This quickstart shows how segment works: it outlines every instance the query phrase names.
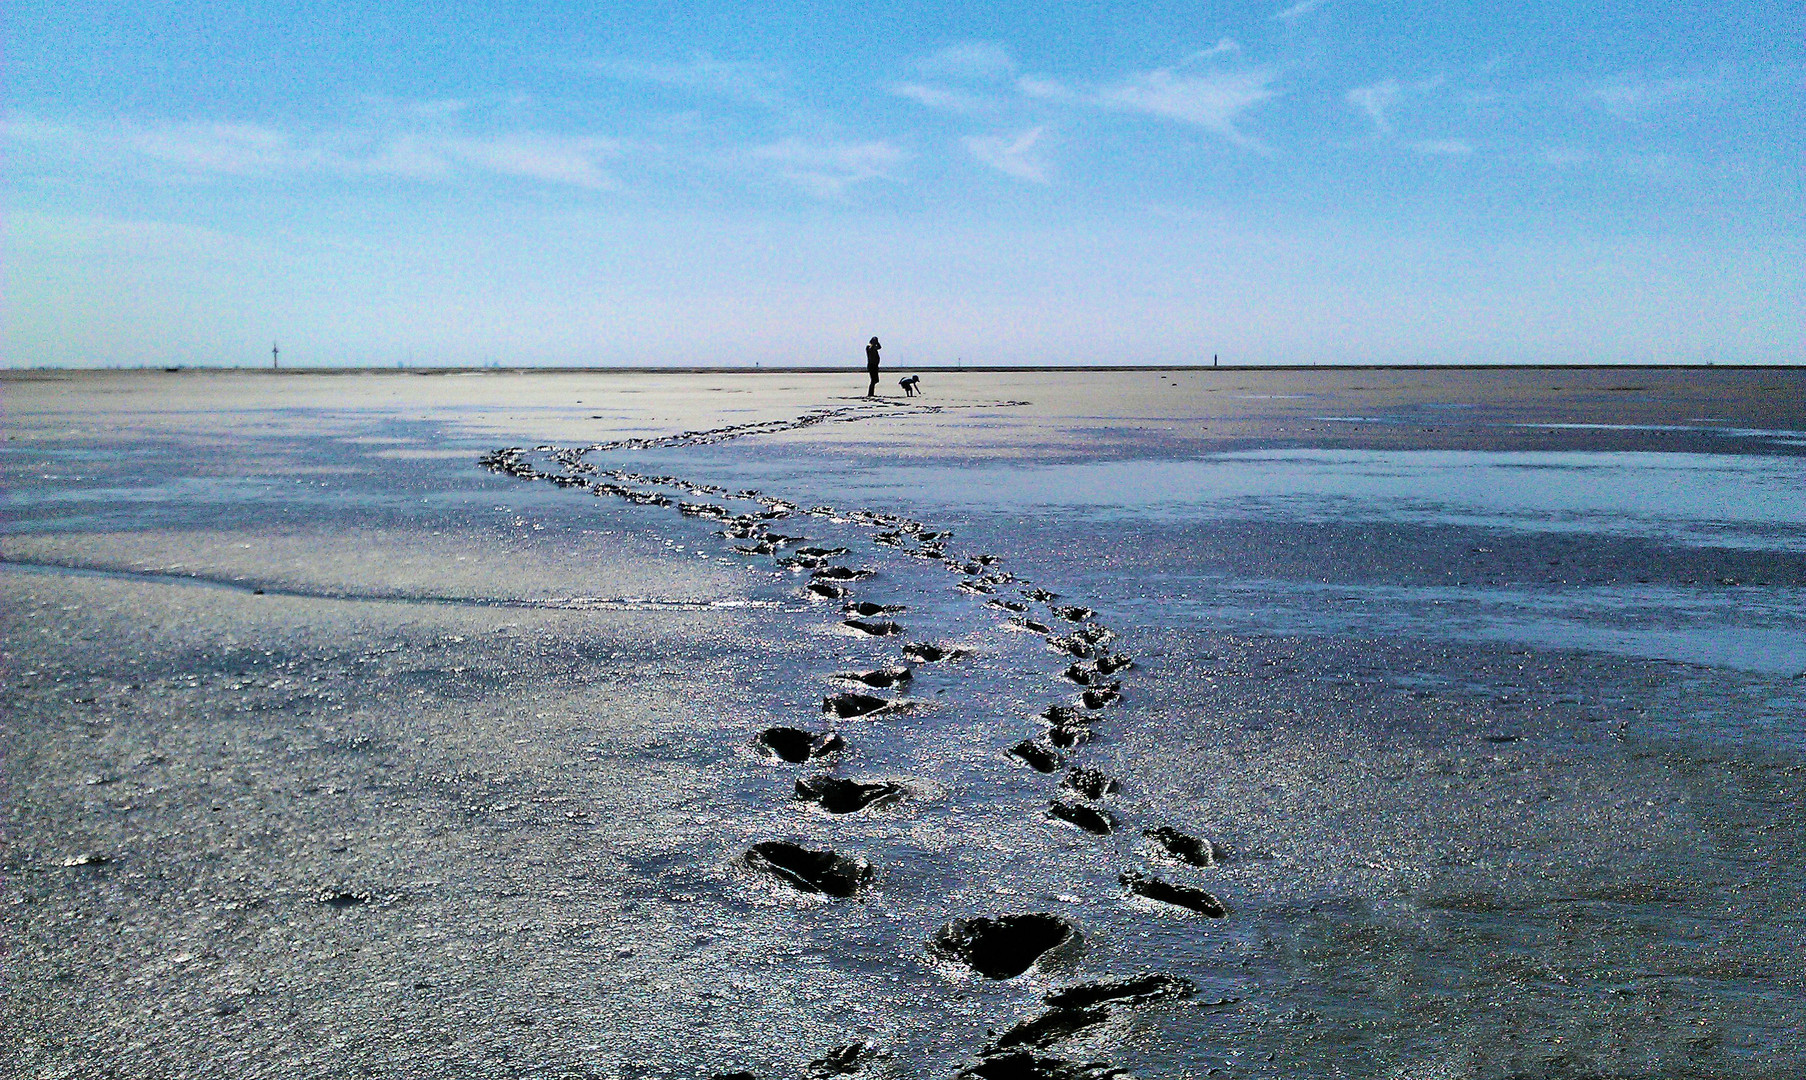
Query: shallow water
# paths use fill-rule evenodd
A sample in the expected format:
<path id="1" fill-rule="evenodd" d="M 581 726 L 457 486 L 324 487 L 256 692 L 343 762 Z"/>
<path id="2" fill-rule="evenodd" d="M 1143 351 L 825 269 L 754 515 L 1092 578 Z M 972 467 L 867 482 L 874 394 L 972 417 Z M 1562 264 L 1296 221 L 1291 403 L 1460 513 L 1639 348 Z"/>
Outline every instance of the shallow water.
<path id="1" fill-rule="evenodd" d="M 1161 970 L 1192 980 L 1196 996 L 1128 1010 L 1046 1052 L 1157 1076 L 1796 1076 L 1802 1003 L 1802 649 L 1800 457 L 1676 452 L 1246 448 L 1211 454 L 1136 432 L 1032 466 L 791 439 L 587 454 L 584 461 L 837 510 L 772 519 L 771 530 L 850 550 L 836 562 L 877 572 L 850 585 L 857 598 L 904 606 L 901 638 L 861 636 L 770 555 L 738 553 L 718 522 L 477 469 L 493 440 L 372 410 L 315 439 L 242 432 L 205 455 L 179 439 L 8 449 L 7 597 L 9 799 L 12 932 L 24 961 L 6 1015 L 47 1074 L 116 1056 L 146 1073 L 272 1075 L 287 1068 L 403 1075 L 792 1075 L 831 1047 L 865 1039 L 885 1051 L 868 1072 L 950 1075 L 1051 990 L 1108 974 Z M 1048 704 L 1076 701 L 1064 656 L 985 600 L 1009 599 L 1056 626 L 1052 607 L 1020 596 L 1030 581 L 1094 611 L 1135 665 L 1074 759 L 1122 782 L 1100 804 L 1122 827 L 1100 838 L 1047 815 L 1059 783 L 1005 755 Z M 1016 979 L 993 983 L 929 956 L 923 942 L 949 918 L 1045 910 L 1072 920 L 1083 942 Z M 750 735 L 778 723 L 843 734 L 836 775 L 905 782 L 901 803 L 836 818 L 791 797 L 806 768 L 761 759 Z M 804 896 L 747 868 L 746 848 L 779 837 L 857 855 L 876 865 L 874 885 L 852 902 Z M 972 656 L 915 668 L 902 709 L 836 723 L 817 708 L 835 673 L 893 666 L 912 640 L 962 647 Z M 961 592 L 945 563 L 877 543 L 861 506 L 953 531 L 948 556 L 997 555 L 995 594 Z M 1124 893 L 1125 869 L 1211 890 L 1230 910 L 1215 920 Z M 1227 858 L 1209 869 L 1160 861 L 1142 831 L 1160 824 L 1213 839 Z M 633 488 L 751 511 L 769 504 L 638 481 Z M 158 1046 L 130 1035 L 147 1008 L 169 1018 Z M 393 445 L 465 451 L 461 459 L 383 457 Z M 327 887 L 371 894 L 340 910 L 315 899 Z M 88 850 L 108 863 L 62 866 Z"/>

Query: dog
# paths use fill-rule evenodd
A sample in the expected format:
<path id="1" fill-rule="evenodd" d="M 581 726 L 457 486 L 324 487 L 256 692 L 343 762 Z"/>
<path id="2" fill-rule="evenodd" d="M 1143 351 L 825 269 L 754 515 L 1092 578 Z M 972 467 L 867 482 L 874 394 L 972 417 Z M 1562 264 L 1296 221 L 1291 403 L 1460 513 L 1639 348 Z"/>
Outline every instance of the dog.
<path id="1" fill-rule="evenodd" d="M 899 385 L 904 391 L 906 396 L 914 396 L 919 393 L 919 376 L 912 375 L 899 379 Z"/>

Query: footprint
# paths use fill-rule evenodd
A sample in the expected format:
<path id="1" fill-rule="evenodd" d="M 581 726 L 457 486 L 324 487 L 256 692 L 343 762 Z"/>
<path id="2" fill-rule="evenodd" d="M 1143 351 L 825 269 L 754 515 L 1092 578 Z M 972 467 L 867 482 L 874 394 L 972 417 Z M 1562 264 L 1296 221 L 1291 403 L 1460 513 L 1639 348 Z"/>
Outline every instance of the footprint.
<path id="1" fill-rule="evenodd" d="M 823 697 L 822 708 L 824 712 L 831 712 L 840 718 L 845 719 L 869 715 L 885 710 L 895 704 L 894 700 L 853 692 L 843 692 Z"/>
<path id="2" fill-rule="evenodd" d="M 1100 709 L 1121 700 L 1119 689 L 1120 684 L 1113 683 L 1107 686 L 1086 689 L 1080 697 L 1086 709 Z"/>
<path id="3" fill-rule="evenodd" d="M 1053 800 L 1049 804 L 1048 812 L 1051 816 L 1067 822 L 1096 835 L 1108 835 L 1115 831 L 1117 823 L 1114 817 L 1108 813 L 1082 804 Z"/>
<path id="4" fill-rule="evenodd" d="M 895 622 L 886 620 L 869 620 L 857 618 L 843 619 L 843 625 L 871 636 L 889 636 L 903 634 L 903 628 Z"/>
<path id="5" fill-rule="evenodd" d="M 1001 980 L 1013 978 L 1025 972 L 1049 951 L 1083 940 L 1077 928 L 1065 919 L 1045 912 L 957 919 L 941 927 L 925 946 L 937 958 L 960 962 L 987 978 Z"/>
<path id="6" fill-rule="evenodd" d="M 851 615 L 870 617 L 885 614 L 899 613 L 908 610 L 906 605 L 898 604 L 881 604 L 868 601 L 855 601 L 844 606 L 843 611 Z"/>
<path id="7" fill-rule="evenodd" d="M 922 663 L 934 663 L 946 660 L 956 660 L 971 654 L 968 650 L 941 646 L 928 643 L 911 643 L 903 646 L 903 654 Z"/>
<path id="8" fill-rule="evenodd" d="M 1222 918 L 1228 914 L 1228 909 L 1221 901 L 1206 891 L 1188 886 L 1174 885 L 1138 872 L 1129 872 L 1121 875 L 1119 880 L 1131 893 L 1198 912 L 1212 918 Z"/>
<path id="9" fill-rule="evenodd" d="M 855 682 L 878 688 L 888 688 L 910 682 L 913 678 L 913 672 L 906 668 L 883 669 L 860 673 L 843 673 L 832 676 L 836 679 Z"/>
<path id="10" fill-rule="evenodd" d="M 795 787 L 796 798 L 818 804 L 830 813 L 838 815 L 851 813 L 873 806 L 888 804 L 902 798 L 906 790 L 901 784 L 889 781 L 866 783 L 825 775 L 797 780 Z"/>
<path id="11" fill-rule="evenodd" d="M 1119 783 L 1096 769 L 1076 767 L 1070 770 L 1062 782 L 1062 786 L 1090 799 L 1097 800 L 1120 790 Z"/>
<path id="12" fill-rule="evenodd" d="M 812 573 L 812 578 L 819 580 L 841 581 L 860 580 L 874 576 L 876 572 L 869 569 L 855 569 L 841 566 L 819 568 Z"/>
<path id="13" fill-rule="evenodd" d="M 1144 835 L 1154 842 L 1156 853 L 1197 867 L 1211 867 L 1223 862 L 1226 854 L 1221 847 L 1210 840 L 1191 836 L 1167 826 L 1144 830 Z"/>
<path id="14" fill-rule="evenodd" d="M 754 845 L 745 855 L 748 866 L 771 875 L 803 892 L 816 893 L 842 899 L 852 897 L 868 882 L 873 872 L 872 866 L 862 860 L 840 855 L 832 851 L 815 851 L 787 841 L 766 841 Z"/>
<path id="15" fill-rule="evenodd" d="M 841 736 L 834 732 L 814 733 L 789 727 L 772 727 L 758 733 L 754 738 L 755 744 L 766 754 L 791 763 L 802 763 L 812 759 L 820 758 L 844 749 L 845 743 Z"/>
<path id="16" fill-rule="evenodd" d="M 1190 980 L 1164 973 L 1145 973 L 1123 980 L 1103 979 L 1050 992 L 1044 998 L 1045 1003 L 1059 1008 L 1084 1009 L 1100 1004 L 1119 1002 L 1138 1004 L 1162 998 L 1189 998 L 1195 994 L 1197 988 Z"/>
<path id="17" fill-rule="evenodd" d="M 1032 740 L 1025 740 L 1009 748 L 1008 754 L 1022 761 L 1037 771 L 1043 773 L 1054 773 L 1064 764 L 1064 758 L 1057 752 Z"/>

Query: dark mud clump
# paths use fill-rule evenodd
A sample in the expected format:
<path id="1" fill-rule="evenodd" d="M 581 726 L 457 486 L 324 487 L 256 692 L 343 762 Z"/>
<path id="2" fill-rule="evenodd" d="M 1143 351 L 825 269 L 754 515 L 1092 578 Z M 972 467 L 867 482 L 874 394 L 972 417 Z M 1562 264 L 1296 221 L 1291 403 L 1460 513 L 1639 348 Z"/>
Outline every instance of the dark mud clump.
<path id="1" fill-rule="evenodd" d="M 1069 771 L 1062 783 L 1063 786 L 1091 799 L 1098 799 L 1118 791 L 1120 787 L 1119 783 L 1096 769 L 1082 768 L 1075 767 Z"/>
<path id="2" fill-rule="evenodd" d="M 836 732 L 814 733 L 788 727 L 771 727 L 754 736 L 754 743 L 765 753 L 791 763 L 801 763 L 845 749 L 845 742 Z"/>
<path id="3" fill-rule="evenodd" d="M 935 663 L 947 660 L 954 660 L 969 655 L 967 650 L 941 646 L 929 643 L 910 643 L 903 647 L 904 654 L 910 658 L 925 663 Z"/>
<path id="4" fill-rule="evenodd" d="M 327 890 L 319 893 L 316 897 L 317 902 L 330 907 L 339 908 L 346 908 L 364 905 L 370 902 L 373 898 L 369 893 L 340 890 Z"/>
<path id="5" fill-rule="evenodd" d="M 817 803 L 830 813 L 837 814 L 853 813 L 871 806 L 886 804 L 900 799 L 906 791 L 901 784 L 887 781 L 864 783 L 846 779 L 823 775 L 797 781 L 795 787 L 797 799 Z"/>
<path id="6" fill-rule="evenodd" d="M 1106 676 L 1133 666 L 1133 659 L 1127 655 L 1114 654 L 1101 656 L 1095 661 L 1095 668 L 1101 674 Z"/>
<path id="7" fill-rule="evenodd" d="M 1007 753 L 1027 764 L 1038 772 L 1047 773 L 1055 772 L 1064 762 L 1063 757 L 1055 751 L 1032 740 L 1025 740 L 1008 749 Z"/>
<path id="8" fill-rule="evenodd" d="M 1116 825 L 1114 817 L 1106 812 L 1082 804 L 1053 800 L 1049 804 L 1048 812 L 1053 817 L 1067 822 L 1095 835 L 1108 835 L 1115 831 Z"/>
<path id="9" fill-rule="evenodd" d="M 1045 953 L 1079 939 L 1078 931 L 1072 924 L 1052 914 L 1030 913 L 1000 916 L 996 918 L 980 917 L 955 920 L 943 926 L 926 944 L 927 951 L 939 958 L 961 962 L 987 978 L 998 980 L 1013 978 L 1028 970 Z"/>
<path id="10" fill-rule="evenodd" d="M 1224 853 L 1220 847 L 1207 839 L 1194 837 L 1167 826 L 1145 830 L 1144 835 L 1154 842 L 1157 852 L 1193 866 L 1210 867 L 1224 861 Z"/>
<path id="11" fill-rule="evenodd" d="M 804 892 L 822 894 L 837 898 L 853 897 L 872 875 L 872 867 L 863 861 L 828 851 L 816 851 L 783 841 L 766 841 L 754 845 L 745 855 L 747 864 L 754 869 L 767 873 Z"/>
<path id="12" fill-rule="evenodd" d="M 899 635 L 903 633 L 903 628 L 897 623 L 887 620 L 870 620 L 859 618 L 850 618 L 842 621 L 844 625 L 871 636 L 886 636 Z"/>
<path id="13" fill-rule="evenodd" d="M 1044 1057 L 1025 1051 L 1015 1051 L 989 1057 L 957 1074 L 958 1080 L 1110 1080 L 1127 1075 L 1125 1071 L 1103 1063 L 1091 1062 L 1078 1063 L 1056 1058 Z"/>
<path id="14" fill-rule="evenodd" d="M 1120 881 L 1130 892 L 1147 898 L 1185 908 L 1213 918 L 1222 918 L 1228 914 L 1228 909 L 1220 900 L 1204 890 L 1186 886 L 1174 885 L 1140 873 L 1130 872 L 1121 875 Z"/>
<path id="15" fill-rule="evenodd" d="M 822 707 L 824 712 L 831 712 L 843 719 L 873 714 L 885 709 L 893 704 L 891 700 L 874 696 L 852 692 L 844 692 L 824 697 Z"/>
<path id="16" fill-rule="evenodd" d="M 849 595 L 849 590 L 843 586 L 821 581 L 813 581 L 806 587 L 811 594 L 829 599 L 841 599 Z"/>
<path id="17" fill-rule="evenodd" d="M 895 668 L 856 673 L 847 673 L 837 674 L 834 678 L 846 681 L 856 682 L 876 688 L 888 688 L 909 683 L 913 678 L 913 672 L 907 668 Z"/>
<path id="18" fill-rule="evenodd" d="M 1053 609 L 1054 614 L 1068 621 L 1079 623 L 1085 622 L 1093 617 L 1095 613 L 1090 609 L 1079 606 L 1062 606 Z"/>
<path id="19" fill-rule="evenodd" d="M 1044 999 L 1049 1005 L 1066 1009 L 1086 1009 L 1100 1004 L 1118 1002 L 1140 1003 L 1161 998 L 1190 998 L 1197 989 L 1190 980 L 1164 973 L 1148 973 L 1121 980 L 1106 979 L 1070 987 L 1048 993 Z"/>
<path id="20" fill-rule="evenodd" d="M 987 1048 L 986 1054 L 1022 1047 L 1046 1048 L 1079 1032 L 1105 1022 L 1109 1017 L 1108 1011 L 1102 1008 L 1084 1009 L 1055 1008 L 1038 1017 L 1020 1022 L 1008 1029 Z"/>
<path id="21" fill-rule="evenodd" d="M 1018 613 L 1023 613 L 1029 610 L 1028 605 L 1019 602 L 1002 599 L 993 599 L 988 601 L 989 605 L 1000 609 Z"/>

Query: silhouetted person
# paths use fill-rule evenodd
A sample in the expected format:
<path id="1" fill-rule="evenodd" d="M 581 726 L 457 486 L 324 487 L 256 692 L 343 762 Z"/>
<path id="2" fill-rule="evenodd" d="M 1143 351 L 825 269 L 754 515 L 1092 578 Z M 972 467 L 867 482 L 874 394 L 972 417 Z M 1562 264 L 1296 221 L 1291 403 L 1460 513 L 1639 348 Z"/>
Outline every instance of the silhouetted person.
<path id="1" fill-rule="evenodd" d="M 873 336 L 866 347 L 866 356 L 868 372 L 870 381 L 867 396 L 874 396 L 879 379 L 880 352 L 881 346 L 878 338 Z"/>

